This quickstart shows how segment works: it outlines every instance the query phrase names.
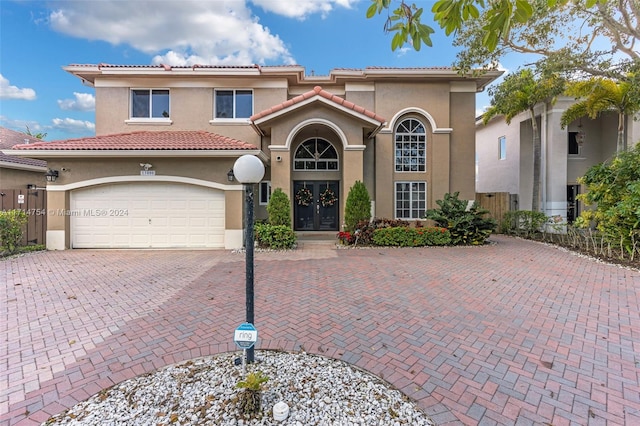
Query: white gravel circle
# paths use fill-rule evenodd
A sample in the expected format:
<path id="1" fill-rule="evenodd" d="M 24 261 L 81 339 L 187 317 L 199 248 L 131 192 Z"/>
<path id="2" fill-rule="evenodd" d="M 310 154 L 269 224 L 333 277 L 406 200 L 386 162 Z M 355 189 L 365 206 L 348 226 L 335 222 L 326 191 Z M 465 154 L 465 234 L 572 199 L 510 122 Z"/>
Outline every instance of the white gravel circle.
<path id="1" fill-rule="evenodd" d="M 269 377 L 262 393 L 262 412 L 248 419 L 237 408 L 237 399 L 240 392 L 235 386 L 242 378 L 242 366 L 236 366 L 234 362 L 239 353 L 230 353 L 191 360 L 125 381 L 101 392 L 93 397 L 46 421 L 43 425 L 224 425 L 240 426 L 261 425 L 324 425 L 328 426 L 385 425 L 422 425 L 433 426 L 434 422 L 403 394 L 375 376 L 341 361 L 311 354 L 274 351 L 255 351 L 256 363 L 246 366 L 247 373 L 259 370 Z M 272 407 L 281 400 L 289 405 L 289 417 L 282 421 L 273 420 Z"/>

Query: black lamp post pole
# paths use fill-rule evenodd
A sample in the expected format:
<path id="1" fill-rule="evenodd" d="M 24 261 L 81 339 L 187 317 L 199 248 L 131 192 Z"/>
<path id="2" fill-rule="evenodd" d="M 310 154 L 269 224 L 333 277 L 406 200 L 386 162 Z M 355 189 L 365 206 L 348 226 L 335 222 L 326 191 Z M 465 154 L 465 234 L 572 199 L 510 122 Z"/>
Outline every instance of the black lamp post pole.
<path id="1" fill-rule="evenodd" d="M 246 322 L 254 325 L 254 214 L 253 183 L 245 184 L 245 204 L 246 226 L 245 236 L 246 270 Z M 254 346 L 246 350 L 247 359 L 247 363 L 254 363 Z"/>

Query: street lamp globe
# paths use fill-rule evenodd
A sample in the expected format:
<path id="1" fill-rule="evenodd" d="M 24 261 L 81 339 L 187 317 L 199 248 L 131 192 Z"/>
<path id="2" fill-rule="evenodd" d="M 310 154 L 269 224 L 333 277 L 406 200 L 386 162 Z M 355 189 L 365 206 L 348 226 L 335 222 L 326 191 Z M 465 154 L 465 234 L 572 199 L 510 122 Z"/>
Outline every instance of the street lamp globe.
<path id="1" fill-rule="evenodd" d="M 246 184 L 259 183 L 264 176 L 265 170 L 263 163 L 259 158 L 253 155 L 243 155 L 236 160 L 233 167 L 233 174 L 238 181 L 238 182 Z"/>

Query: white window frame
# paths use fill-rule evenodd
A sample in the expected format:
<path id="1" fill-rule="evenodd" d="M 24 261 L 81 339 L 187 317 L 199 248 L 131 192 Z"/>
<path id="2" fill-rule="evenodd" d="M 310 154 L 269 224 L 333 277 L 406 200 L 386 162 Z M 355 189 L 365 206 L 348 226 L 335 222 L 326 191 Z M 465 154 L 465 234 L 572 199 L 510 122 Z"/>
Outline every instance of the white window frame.
<path id="1" fill-rule="evenodd" d="M 130 88 L 129 99 L 129 119 L 124 121 L 127 123 L 144 124 L 144 123 L 153 124 L 158 124 L 167 125 L 172 123 L 171 116 L 171 92 L 169 88 L 160 88 L 156 87 L 152 88 L 140 87 Z M 133 98 L 134 96 L 134 91 L 149 91 L 149 117 L 133 117 L 134 102 Z M 153 91 L 167 91 L 169 100 L 168 105 L 169 110 L 167 117 L 153 117 Z"/>
<path id="2" fill-rule="evenodd" d="M 328 140 L 321 137 L 313 137 L 302 142 L 296 149 L 294 153 L 293 164 L 293 170 L 296 171 L 319 172 L 336 172 L 340 170 L 339 153 L 335 146 Z M 306 149 L 305 145 L 307 142 L 314 141 L 315 147 L 317 151 L 318 139 L 326 142 L 330 147 L 321 153 L 316 153 L 317 155 L 311 158 L 297 157 L 298 152 L 302 149 Z M 336 158 L 323 158 L 319 156 L 323 154 L 330 148 L 336 155 Z M 316 168 L 307 168 L 305 164 L 309 162 L 314 164 Z M 323 169 L 317 167 L 319 163 L 324 163 L 327 167 Z M 302 162 L 305 163 L 304 167 L 298 167 L 298 162 Z M 330 168 L 329 164 L 333 164 L 335 168 Z M 309 153 L 311 152 L 307 149 Z"/>
<path id="3" fill-rule="evenodd" d="M 410 220 L 423 220 L 427 209 L 427 181 L 396 181 L 394 184 L 394 213 L 395 219 Z M 398 185 L 409 185 L 409 201 L 408 199 L 409 206 L 408 208 L 410 217 L 404 217 L 399 215 L 399 210 L 403 211 L 408 209 L 404 207 L 400 208 L 399 209 L 398 202 L 407 200 L 399 200 L 399 190 Z M 413 185 L 423 185 L 423 190 L 417 189 L 414 196 L 414 193 Z M 424 195 L 424 200 L 415 199 L 421 191 Z M 413 206 L 414 202 L 420 203 L 422 200 L 424 205 L 416 207 Z M 401 190 L 402 193 L 407 191 Z M 420 215 L 420 210 L 423 213 Z"/>
<path id="4" fill-rule="evenodd" d="M 218 122 L 223 121 L 248 121 L 249 117 L 254 114 L 254 93 L 253 89 L 247 88 L 221 88 L 217 89 L 214 89 L 213 98 L 213 120 Z M 217 117 L 218 112 L 217 109 L 217 96 L 218 92 L 232 92 L 233 105 L 232 106 L 232 117 Z M 248 117 L 237 117 L 237 92 L 251 92 L 251 112 Z"/>
<path id="5" fill-rule="evenodd" d="M 394 133 L 394 171 L 397 173 L 426 173 L 427 169 L 427 139 L 426 128 L 423 122 L 417 118 L 409 117 L 400 121 L 396 127 Z M 398 130 L 401 125 L 408 121 L 415 121 L 425 132 L 414 132 L 413 129 L 409 132 L 399 132 Z M 416 154 L 410 144 L 423 144 L 422 148 L 416 147 Z M 410 170 L 414 164 L 417 170 Z M 423 155 L 418 155 L 419 150 L 423 152 Z M 414 130 L 418 126 L 413 126 Z M 409 170 L 405 170 L 407 166 Z"/>
<path id="6" fill-rule="evenodd" d="M 261 181 L 259 184 L 259 205 L 267 205 L 269 202 L 271 194 L 272 189 L 270 181 Z"/>
<path id="7" fill-rule="evenodd" d="M 506 160 L 507 150 L 506 136 L 500 136 L 498 139 L 498 159 L 501 160 Z"/>

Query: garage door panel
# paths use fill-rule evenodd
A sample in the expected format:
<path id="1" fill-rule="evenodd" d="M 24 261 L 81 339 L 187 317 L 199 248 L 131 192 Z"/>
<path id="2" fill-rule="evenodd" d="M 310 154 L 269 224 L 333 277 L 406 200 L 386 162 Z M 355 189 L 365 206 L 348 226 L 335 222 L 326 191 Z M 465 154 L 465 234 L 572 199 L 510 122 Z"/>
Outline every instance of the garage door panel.
<path id="1" fill-rule="evenodd" d="M 148 248 L 201 247 L 224 248 L 224 192 L 214 189 L 178 183 L 129 183 L 100 186 L 74 191 L 71 196 L 71 210 L 91 212 L 71 217 L 72 246 L 76 248 Z"/>

